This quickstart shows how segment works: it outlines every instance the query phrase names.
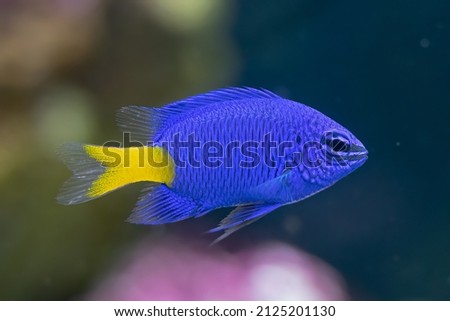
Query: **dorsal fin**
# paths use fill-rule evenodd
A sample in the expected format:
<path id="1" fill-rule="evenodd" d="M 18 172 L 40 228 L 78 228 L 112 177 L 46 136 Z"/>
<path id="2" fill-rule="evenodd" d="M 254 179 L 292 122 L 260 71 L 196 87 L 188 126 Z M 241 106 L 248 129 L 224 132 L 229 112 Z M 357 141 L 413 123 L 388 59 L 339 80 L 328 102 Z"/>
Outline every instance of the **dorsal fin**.
<path id="1" fill-rule="evenodd" d="M 155 139 L 162 130 L 164 130 L 166 124 L 169 119 L 173 121 L 184 114 L 200 107 L 204 107 L 213 104 L 228 101 L 233 101 L 247 99 L 282 99 L 281 97 L 265 89 L 256 89 L 247 87 L 239 88 L 234 86 L 229 88 L 221 89 L 190 97 L 183 100 L 177 101 L 160 108 L 136 106 L 130 106 L 121 108 L 117 115 L 117 122 L 122 131 L 131 133 L 131 139 L 140 141 L 146 143 Z"/>

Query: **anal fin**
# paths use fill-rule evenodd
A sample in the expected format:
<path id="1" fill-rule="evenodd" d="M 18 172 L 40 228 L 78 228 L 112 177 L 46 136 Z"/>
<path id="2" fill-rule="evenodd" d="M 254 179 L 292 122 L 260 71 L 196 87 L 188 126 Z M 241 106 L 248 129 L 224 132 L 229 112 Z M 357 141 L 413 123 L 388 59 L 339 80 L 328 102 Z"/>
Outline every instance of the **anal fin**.
<path id="1" fill-rule="evenodd" d="M 127 220 L 129 223 L 154 225 L 170 223 L 187 219 L 191 217 L 197 217 L 207 213 L 209 210 L 205 209 L 200 205 L 189 199 L 178 195 L 172 191 L 164 184 L 158 185 L 154 184 L 143 190 L 143 194 L 138 201 L 131 215 Z"/>

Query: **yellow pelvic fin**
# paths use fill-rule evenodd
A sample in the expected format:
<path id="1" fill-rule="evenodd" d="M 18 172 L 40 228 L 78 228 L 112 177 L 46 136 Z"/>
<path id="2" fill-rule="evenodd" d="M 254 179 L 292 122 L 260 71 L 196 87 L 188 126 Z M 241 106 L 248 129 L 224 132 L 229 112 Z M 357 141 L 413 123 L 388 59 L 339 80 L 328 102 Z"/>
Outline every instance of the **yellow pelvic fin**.
<path id="1" fill-rule="evenodd" d="M 175 175 L 173 159 L 166 150 L 160 147 L 130 147 L 126 148 L 85 145 L 84 150 L 89 157 L 101 163 L 105 170 L 92 184 L 87 192 L 87 196 L 93 198 L 98 197 L 123 186 L 132 183 L 144 181 L 163 183 L 170 186 L 173 181 Z"/>

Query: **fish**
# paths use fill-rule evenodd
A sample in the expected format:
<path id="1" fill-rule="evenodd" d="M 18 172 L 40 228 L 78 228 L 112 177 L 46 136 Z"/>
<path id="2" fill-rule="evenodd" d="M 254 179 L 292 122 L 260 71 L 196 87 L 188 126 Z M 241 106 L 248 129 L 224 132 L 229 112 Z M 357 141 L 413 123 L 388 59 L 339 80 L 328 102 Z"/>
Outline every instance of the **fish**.
<path id="1" fill-rule="evenodd" d="M 368 151 L 360 141 L 347 129 L 322 113 L 306 105 L 282 97 L 266 89 L 258 89 L 247 87 L 229 87 L 193 96 L 159 107 L 129 106 L 121 108 L 117 113 L 117 122 L 123 133 L 123 142 L 108 142 L 102 145 L 66 143 L 58 150 L 58 154 L 73 174 L 63 185 L 57 197 L 59 203 L 69 205 L 82 203 L 95 199 L 132 183 L 146 182 L 141 195 L 127 220 L 131 223 L 153 225 L 172 223 L 191 218 L 198 218 L 219 208 L 235 207 L 211 232 L 221 232 L 215 243 L 283 206 L 301 201 L 329 187 L 361 166 L 368 159 Z"/>

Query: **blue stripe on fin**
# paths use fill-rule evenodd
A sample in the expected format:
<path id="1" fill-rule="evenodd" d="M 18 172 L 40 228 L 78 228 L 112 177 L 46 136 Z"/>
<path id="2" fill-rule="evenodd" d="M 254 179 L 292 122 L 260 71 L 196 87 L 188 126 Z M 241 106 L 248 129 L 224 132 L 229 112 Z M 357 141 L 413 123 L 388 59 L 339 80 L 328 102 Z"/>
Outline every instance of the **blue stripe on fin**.
<path id="1" fill-rule="evenodd" d="M 211 245 L 213 245 L 227 237 L 238 230 L 254 222 L 278 208 L 282 204 L 251 204 L 247 205 L 241 205 L 236 208 L 226 217 L 220 222 L 219 226 L 215 228 L 208 231 L 212 233 L 214 232 L 225 231 L 222 235 L 215 240 Z"/>
<path id="2" fill-rule="evenodd" d="M 127 220 L 129 223 L 155 225 L 175 222 L 202 215 L 209 211 L 203 208 L 191 200 L 177 195 L 166 186 L 167 185 L 152 185 L 143 190 L 143 194 L 138 201 L 131 215 Z"/>
<path id="3" fill-rule="evenodd" d="M 241 88 L 237 87 L 231 87 L 212 91 L 194 96 L 171 103 L 163 107 L 158 108 L 151 107 L 131 106 L 121 108 L 117 114 L 117 122 L 122 131 L 131 133 L 131 138 L 142 142 L 146 142 L 157 139 L 160 133 L 164 131 L 168 121 L 173 122 L 178 118 L 195 109 L 220 102 L 241 100 L 246 99 L 284 99 L 266 89 L 257 89 L 246 87 Z"/>

